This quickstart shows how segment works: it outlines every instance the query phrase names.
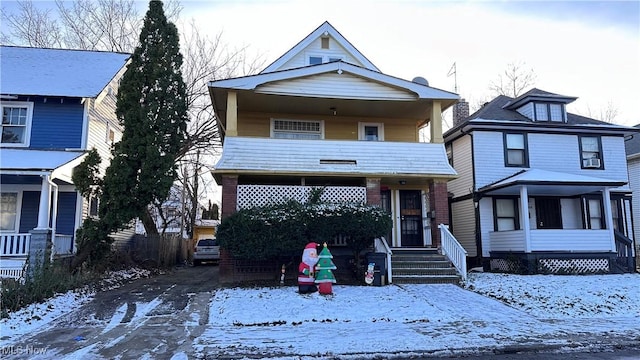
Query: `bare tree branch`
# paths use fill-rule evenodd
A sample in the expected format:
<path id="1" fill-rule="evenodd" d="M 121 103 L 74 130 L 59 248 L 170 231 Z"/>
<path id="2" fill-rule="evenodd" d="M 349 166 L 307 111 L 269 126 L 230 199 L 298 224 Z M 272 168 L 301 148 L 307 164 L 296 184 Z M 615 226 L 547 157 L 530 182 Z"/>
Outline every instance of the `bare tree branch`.
<path id="1" fill-rule="evenodd" d="M 523 62 L 513 62 L 508 64 L 503 74 L 498 74 L 498 79 L 490 84 L 489 89 L 493 92 L 495 96 L 499 95 L 503 95 L 515 98 L 522 94 L 523 91 L 534 85 L 536 76 L 532 68 L 527 69 Z"/>

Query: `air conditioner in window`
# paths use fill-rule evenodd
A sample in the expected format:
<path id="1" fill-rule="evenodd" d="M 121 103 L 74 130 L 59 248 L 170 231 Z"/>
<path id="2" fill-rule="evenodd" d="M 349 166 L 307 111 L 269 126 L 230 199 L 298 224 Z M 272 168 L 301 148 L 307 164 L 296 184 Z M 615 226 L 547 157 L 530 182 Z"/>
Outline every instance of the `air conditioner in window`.
<path id="1" fill-rule="evenodd" d="M 588 168 L 600 168 L 601 166 L 601 160 L 598 158 L 591 158 L 589 159 L 584 159 L 583 162 L 583 167 Z"/>

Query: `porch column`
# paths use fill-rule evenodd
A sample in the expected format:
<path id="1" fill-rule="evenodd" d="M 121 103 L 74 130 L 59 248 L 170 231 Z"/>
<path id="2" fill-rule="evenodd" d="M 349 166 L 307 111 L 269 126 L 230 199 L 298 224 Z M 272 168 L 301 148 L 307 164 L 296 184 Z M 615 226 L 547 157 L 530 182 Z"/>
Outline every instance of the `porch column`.
<path id="1" fill-rule="evenodd" d="M 442 116 L 441 103 L 438 101 L 433 101 L 430 117 L 430 143 L 444 143 L 443 137 L 442 126 Z"/>
<path id="2" fill-rule="evenodd" d="M 524 232 L 525 250 L 526 254 L 531 252 L 530 223 L 529 221 L 528 198 L 528 189 L 526 185 L 522 185 L 520 189 L 520 215 L 521 226 Z"/>
<path id="3" fill-rule="evenodd" d="M 238 136 L 237 117 L 237 92 L 229 91 L 227 95 L 227 101 L 226 124 L 226 136 Z"/>
<path id="4" fill-rule="evenodd" d="M 435 217 L 431 217 L 432 246 L 439 248 L 441 246 L 440 231 L 437 225 L 442 224 L 449 225 L 449 210 L 448 201 L 447 180 L 441 179 L 436 179 L 430 182 L 429 187 L 430 209 L 435 212 Z"/>
<path id="5" fill-rule="evenodd" d="M 238 175 L 222 175 L 222 209 L 221 220 L 231 215 L 237 211 L 237 197 Z"/>
<path id="6" fill-rule="evenodd" d="M 381 206 L 381 197 L 380 188 L 381 178 L 366 178 L 366 204 L 372 205 Z"/>
<path id="7" fill-rule="evenodd" d="M 41 191 L 40 196 L 38 216 L 38 220 L 36 229 L 40 230 L 49 229 L 50 209 L 50 200 L 51 194 L 49 180 L 50 175 L 42 175 Z"/>
<path id="8" fill-rule="evenodd" d="M 606 224 L 606 228 L 607 228 L 610 234 L 611 244 L 611 252 L 616 252 L 617 251 L 616 247 L 614 229 L 611 204 L 610 188 L 606 186 L 603 191 L 603 195 L 604 215 Z"/>

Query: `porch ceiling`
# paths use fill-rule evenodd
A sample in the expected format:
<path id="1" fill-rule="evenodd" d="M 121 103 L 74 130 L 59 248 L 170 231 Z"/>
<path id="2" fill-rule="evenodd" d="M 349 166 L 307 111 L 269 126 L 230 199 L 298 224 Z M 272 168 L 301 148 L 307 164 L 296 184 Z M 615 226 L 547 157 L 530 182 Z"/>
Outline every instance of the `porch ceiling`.
<path id="1" fill-rule="evenodd" d="M 519 195 L 521 186 L 527 186 L 527 191 L 529 195 L 538 196 L 572 196 L 590 193 L 602 190 L 607 187 L 619 187 L 628 183 L 624 181 L 607 179 L 581 175 L 549 171 L 538 169 L 531 169 L 522 171 L 504 179 L 479 189 L 480 192 L 489 195 Z"/>

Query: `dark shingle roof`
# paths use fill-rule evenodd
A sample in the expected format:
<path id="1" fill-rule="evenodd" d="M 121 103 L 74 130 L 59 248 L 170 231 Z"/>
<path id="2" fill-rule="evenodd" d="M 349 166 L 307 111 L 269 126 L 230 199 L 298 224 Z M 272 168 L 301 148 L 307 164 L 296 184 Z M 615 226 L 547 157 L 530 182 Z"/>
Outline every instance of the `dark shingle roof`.
<path id="1" fill-rule="evenodd" d="M 626 141 L 625 140 L 625 145 L 626 155 L 628 156 L 640 153 L 640 133 L 635 133 L 632 138 Z M 640 124 L 634 126 L 639 129 L 640 129 Z"/>

